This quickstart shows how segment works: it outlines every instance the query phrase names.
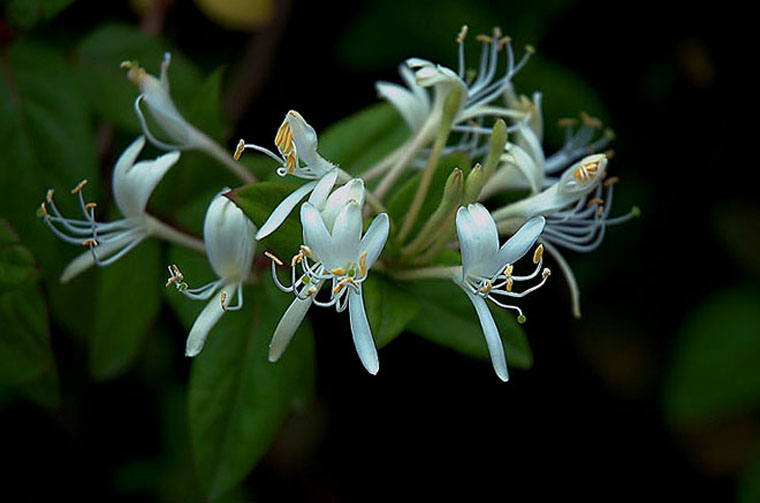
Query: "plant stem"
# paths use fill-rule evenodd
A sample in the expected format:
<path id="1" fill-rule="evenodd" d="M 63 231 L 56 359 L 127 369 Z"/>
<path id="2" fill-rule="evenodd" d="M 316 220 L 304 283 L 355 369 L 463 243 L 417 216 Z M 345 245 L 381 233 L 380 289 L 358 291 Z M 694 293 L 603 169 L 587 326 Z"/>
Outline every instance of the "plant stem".
<path id="1" fill-rule="evenodd" d="M 447 280 L 455 278 L 462 273 L 462 266 L 442 266 L 440 267 L 432 267 L 412 269 L 403 270 L 392 274 L 392 278 L 404 281 L 409 281 L 423 279 L 445 279 Z"/>
<path id="2" fill-rule="evenodd" d="M 152 235 L 173 243 L 186 247 L 204 254 L 206 253 L 205 245 L 202 240 L 193 236 L 184 233 L 165 223 L 150 215 L 145 214 L 147 224 L 151 231 Z"/>

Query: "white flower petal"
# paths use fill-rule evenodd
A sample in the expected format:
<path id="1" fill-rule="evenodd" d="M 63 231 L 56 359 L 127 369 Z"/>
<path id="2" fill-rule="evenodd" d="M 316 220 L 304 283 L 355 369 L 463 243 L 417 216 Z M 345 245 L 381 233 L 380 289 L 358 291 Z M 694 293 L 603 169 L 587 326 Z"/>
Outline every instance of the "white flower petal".
<path id="1" fill-rule="evenodd" d="M 127 235 L 122 239 L 118 239 L 113 241 L 100 244 L 95 250 L 99 260 L 104 260 L 108 258 L 128 246 L 135 246 L 144 239 L 148 235 L 131 234 L 133 235 Z M 60 283 L 66 283 L 95 264 L 92 252 L 88 250 L 79 255 L 68 264 L 63 271 L 60 277 Z M 136 244 L 133 240 L 137 240 Z"/>
<path id="2" fill-rule="evenodd" d="M 210 300 L 195 320 L 187 339 L 185 355 L 189 357 L 194 357 L 200 353 L 205 343 L 207 337 L 210 331 L 217 323 L 224 313 L 221 303 L 221 295 L 223 291 L 226 295 L 227 299 L 231 299 L 233 294 L 236 292 L 238 285 L 234 283 L 224 285 L 218 294 L 212 295 Z"/>
<path id="3" fill-rule="evenodd" d="M 376 216 L 372 222 L 361 240 L 359 247 L 359 254 L 367 251 L 366 265 L 367 269 L 370 269 L 381 253 L 386 243 L 389 232 L 389 219 L 387 213 L 383 213 Z"/>
<path id="4" fill-rule="evenodd" d="M 126 218 L 139 219 L 144 214 L 146 205 L 153 191 L 163 177 L 179 158 L 180 154 L 176 151 L 170 152 L 150 161 L 143 161 L 135 163 L 136 159 L 143 147 L 145 142 L 144 136 L 140 136 L 123 153 L 118 160 L 114 169 L 112 185 L 114 197 L 118 208 Z"/>
<path id="5" fill-rule="evenodd" d="M 332 239 L 323 221 L 319 211 L 310 203 L 307 202 L 302 205 L 300 214 L 303 231 L 304 244 L 311 248 L 312 251 L 318 260 L 324 263 L 330 264 L 334 263 L 332 248 Z"/>
<path id="6" fill-rule="evenodd" d="M 354 178 L 334 191 L 329 197 L 324 207 L 320 209 L 325 224 L 331 233 L 338 214 L 349 200 L 355 200 L 362 208 L 365 200 L 365 192 L 363 180 L 358 178 Z"/>
<path id="7" fill-rule="evenodd" d="M 314 190 L 318 182 L 312 181 L 302 185 L 289 194 L 286 198 L 282 200 L 279 204 L 273 211 L 258 231 L 255 237 L 258 240 L 262 240 L 276 230 L 282 224 L 297 205 L 310 191 Z"/>
<path id="8" fill-rule="evenodd" d="M 467 277 L 472 267 L 477 263 L 480 256 L 480 251 L 477 246 L 477 240 L 471 217 L 466 207 L 463 206 L 458 209 L 456 217 L 456 225 L 463 265 L 463 278 Z"/>
<path id="9" fill-rule="evenodd" d="M 292 110 L 287 113 L 286 119 L 289 123 L 298 156 L 307 166 L 319 176 L 322 176 L 334 167 L 331 163 L 322 157 L 318 152 L 318 138 L 316 132 L 297 111 Z"/>
<path id="10" fill-rule="evenodd" d="M 501 380 L 506 382 L 509 378 L 506 359 L 502 343 L 499 332 L 492 315 L 484 299 L 465 290 L 475 309 L 479 319 L 486 341 L 494 370 Z"/>
<path id="11" fill-rule="evenodd" d="M 310 196 L 308 201 L 314 205 L 317 209 L 322 210 L 324 207 L 331 191 L 335 184 L 337 178 L 338 172 L 337 168 L 333 168 L 327 174 L 320 178 Z"/>
<path id="12" fill-rule="evenodd" d="M 209 261 L 212 267 L 218 276 L 227 280 L 242 281 L 246 278 L 250 270 L 256 243 L 254 236 L 256 231 L 255 227 L 239 208 L 227 198 L 222 195 L 226 188 L 216 196 L 208 208 L 204 222 L 204 240 Z"/>
<path id="13" fill-rule="evenodd" d="M 309 297 L 304 300 L 297 298 L 292 302 L 282 317 L 275 330 L 269 346 L 269 362 L 275 362 L 280 358 L 290 341 L 302 322 L 308 310 L 312 303 L 313 298 Z M 319 288 L 321 282 L 314 286 Z"/>
<path id="14" fill-rule="evenodd" d="M 344 267 L 349 263 L 357 260 L 359 252 L 359 244 L 361 239 L 362 225 L 362 217 L 361 208 L 355 200 L 349 200 L 344 206 L 336 219 L 332 234 L 332 254 L 336 263 L 325 263 L 328 269 Z"/>
<path id="15" fill-rule="evenodd" d="M 546 222 L 544 217 L 538 216 L 530 219 L 518 229 L 512 237 L 504 243 L 499 251 L 497 256 L 492 263 L 487 266 L 495 272 L 502 268 L 507 264 L 514 263 L 527 253 L 537 240 L 544 228 Z"/>
<path id="16" fill-rule="evenodd" d="M 374 375 L 379 371 L 379 361 L 375 345 L 365 310 L 361 289 L 357 293 L 353 289 L 349 291 L 348 307 L 353 340 L 358 354 L 362 363 L 368 372 Z"/>
<path id="17" fill-rule="evenodd" d="M 379 96 L 385 99 L 395 108 L 412 131 L 415 132 L 420 130 L 429 113 L 429 104 L 424 101 L 420 101 L 418 96 L 401 86 L 386 82 L 376 82 L 376 88 Z"/>

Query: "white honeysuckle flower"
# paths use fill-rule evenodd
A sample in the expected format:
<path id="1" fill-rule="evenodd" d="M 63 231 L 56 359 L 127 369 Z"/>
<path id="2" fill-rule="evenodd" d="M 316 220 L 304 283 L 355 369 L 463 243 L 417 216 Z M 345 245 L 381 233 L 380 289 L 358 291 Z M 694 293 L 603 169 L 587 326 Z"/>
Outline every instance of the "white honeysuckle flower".
<path id="1" fill-rule="evenodd" d="M 166 286 L 174 284 L 183 295 L 196 300 L 211 299 L 195 320 L 186 343 L 186 356 L 193 357 L 201 352 L 209 332 L 226 311 L 233 311 L 241 309 L 243 304 L 243 284 L 250 272 L 256 245 L 254 237 L 256 228 L 238 207 L 223 195 L 230 190 L 226 187 L 212 201 L 206 213 L 203 232 L 208 260 L 218 279 L 196 289 L 188 289 L 182 274 L 176 265 L 169 267 L 170 277 Z M 233 296 L 237 296 L 237 305 L 230 306 Z M 219 299 L 214 295 L 219 292 Z"/>
<path id="2" fill-rule="evenodd" d="M 275 330 L 270 346 L 269 360 L 274 361 L 279 359 L 312 304 L 322 307 L 334 306 L 339 313 L 348 308 L 353 339 L 357 352 L 364 367 L 373 375 L 379 370 L 379 360 L 364 306 L 362 284 L 366 279 L 370 269 L 382 252 L 389 233 L 389 219 L 386 213 L 377 215 L 362 238 L 362 216 L 363 184 L 360 179 L 355 179 L 335 191 L 325 199 L 321 208 L 311 202 L 305 202 L 301 207 L 304 244 L 291 262 L 291 286 L 284 286 L 277 277 L 275 266 L 282 263 L 271 254 L 273 279 L 281 290 L 295 295 L 295 299 L 286 311 Z M 329 301 L 317 300 L 317 294 L 326 282 L 330 289 Z M 296 269 L 300 265 L 303 274 L 296 280 Z"/>
<path id="3" fill-rule="evenodd" d="M 278 154 L 258 145 L 246 143 L 240 139 L 234 158 L 239 159 L 245 149 L 249 149 L 264 153 L 279 163 L 277 174 L 284 177 L 290 175 L 310 181 L 299 187 L 286 197 L 274 210 L 258 231 L 256 239 L 261 240 L 276 230 L 305 196 L 320 186 L 323 191 L 330 192 L 337 178 L 338 171 L 336 166 L 318 153 L 318 137 L 315 131 L 297 111 L 291 110 L 287 114 L 275 137 Z"/>
<path id="4" fill-rule="evenodd" d="M 145 144 L 145 136 L 140 136 L 125 150 L 118 160 L 113 171 L 112 186 L 115 204 L 125 218 L 111 222 L 99 222 L 95 220 L 95 203 L 85 203 L 82 190 L 87 181 L 83 181 L 71 191 L 77 194 L 84 219 L 66 218 L 60 213 L 53 200 L 53 189 L 48 190 L 46 201 L 41 204 L 41 214 L 44 221 L 54 234 L 65 242 L 89 247 L 89 251 L 74 259 L 63 271 L 61 281 L 66 282 L 94 264 L 105 266 L 113 263 L 139 244 L 142 240 L 151 235 L 172 239 L 171 229 L 146 213 L 147 202 L 152 192 L 166 173 L 179 159 L 179 152 L 170 152 L 152 160 L 135 162 Z"/>
<path id="5" fill-rule="evenodd" d="M 540 240 L 547 245 L 547 250 L 558 262 L 570 288 L 574 314 L 580 318 L 579 292 L 576 281 L 571 269 L 554 245 L 578 252 L 589 252 L 595 250 L 603 241 L 607 226 L 619 224 L 639 215 L 639 210 L 635 207 L 627 214 L 612 218 L 609 215 L 612 206 L 614 185 L 617 179 L 612 177 L 603 182 L 609 158 L 604 154 L 594 154 L 578 161 L 564 171 L 557 182 L 541 192 L 495 211 L 494 215 L 500 231 L 510 232 L 529 219 L 539 215 L 546 217 L 546 226 Z"/>
<path id="6" fill-rule="evenodd" d="M 516 64 L 510 39 L 502 36 L 501 31 L 495 27 L 492 36 L 480 35 L 476 38 L 483 43 L 478 71 L 467 72 L 464 53 L 464 42 L 468 28 L 464 25 L 457 38 L 459 49 L 459 59 L 458 72 L 424 59 L 410 57 L 399 70 L 408 87 L 386 82 L 378 82 L 376 86 L 379 96 L 390 102 L 397 110 L 415 135 L 425 129 L 429 135 L 436 131 L 442 116 L 444 99 L 454 89 L 461 89 L 463 98 L 454 120 L 453 131 L 464 133 L 457 146 L 468 144 L 477 145 L 488 129 L 482 127 L 484 119 L 502 117 L 521 120 L 526 114 L 497 103 L 511 87 L 511 79 L 527 62 L 533 51 L 529 46 L 524 57 Z M 507 53 L 506 69 L 498 76 L 499 53 L 503 48 Z M 433 88 L 433 100 L 428 95 L 426 88 Z"/>
<path id="7" fill-rule="evenodd" d="M 500 307 L 516 310 L 519 314 L 518 321 L 524 322 L 525 318 L 520 308 L 497 300 L 496 296 L 517 298 L 522 297 L 542 286 L 550 274 L 549 269 L 542 268 L 542 255 L 543 247 L 539 245 L 533 256 L 533 263 L 538 265 L 532 273 L 524 276 L 513 276 L 514 263 L 526 254 L 535 243 L 544 228 L 545 222 L 543 217 L 532 218 L 516 231 L 514 235 L 500 247 L 497 228 L 493 218 L 486 208 L 478 203 L 460 207 L 456 216 L 456 226 L 462 258 L 462 270 L 461 277 L 455 277 L 454 281 L 464 290 L 473 304 L 485 336 L 494 369 L 503 382 L 508 380 L 507 362 L 498 329 L 486 303 L 486 298 Z M 542 279 L 539 283 L 521 292 L 513 292 L 514 282 L 532 280 L 540 275 Z"/>
<path id="8" fill-rule="evenodd" d="M 168 69 L 171 59 L 170 53 L 166 51 L 161 67 L 160 78 L 156 78 L 133 61 L 124 61 L 120 66 L 128 70 L 127 75 L 128 79 L 139 87 L 141 93 L 134 102 L 134 107 L 144 133 L 155 146 L 167 150 L 204 149 L 208 148 L 211 141 L 207 136 L 187 121 L 177 109 L 171 97 L 168 76 Z M 150 116 L 173 144 L 168 143 L 157 138 L 151 131 L 142 109 L 142 103 L 149 112 Z"/>

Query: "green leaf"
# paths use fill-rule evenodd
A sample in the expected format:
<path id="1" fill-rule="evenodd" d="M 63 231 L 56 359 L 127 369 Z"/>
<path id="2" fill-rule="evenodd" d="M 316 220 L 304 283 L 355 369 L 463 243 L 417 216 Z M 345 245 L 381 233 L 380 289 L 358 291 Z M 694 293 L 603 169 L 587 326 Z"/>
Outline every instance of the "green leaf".
<path id="1" fill-rule="evenodd" d="M 349 173 L 358 174 L 368 169 L 376 162 L 399 146 L 408 138 L 410 133 L 408 128 L 393 107 L 387 103 L 379 103 L 368 107 L 332 125 L 320 134 L 319 141 L 319 150 L 322 155 L 336 164 Z"/>
<path id="2" fill-rule="evenodd" d="M 164 268 L 160 258 L 160 247 L 157 241 L 149 239 L 116 262 L 99 270 L 96 303 L 93 310 L 94 321 L 90 340 L 89 363 L 93 376 L 98 379 L 106 379 L 115 377 L 124 372 L 136 357 L 159 311 L 161 299 L 161 291 L 164 287 Z"/>
<path id="3" fill-rule="evenodd" d="M 383 347 L 400 334 L 409 322 L 416 317 L 420 309 L 420 304 L 415 296 L 402 289 L 389 278 L 380 274 L 374 274 L 369 276 L 363 284 L 363 292 L 366 310 L 373 336 L 378 347 Z"/>
<path id="4" fill-rule="evenodd" d="M 196 89 L 191 100 L 192 106 L 186 118 L 190 122 L 213 139 L 223 141 L 228 138 L 231 127 L 230 122 L 221 105 L 221 84 L 225 68 L 221 67 L 206 77 Z"/>
<path id="5" fill-rule="evenodd" d="M 424 201 L 416 221 L 409 236 L 415 236 L 436 209 L 440 203 L 446 181 L 454 168 L 460 168 L 466 178 L 470 170 L 470 159 L 465 151 L 457 151 L 440 159 L 429 187 L 427 196 Z M 410 178 L 394 193 L 387 206 L 389 214 L 393 222 L 402 222 L 412 202 L 423 173 L 417 173 Z"/>
<path id="6" fill-rule="evenodd" d="M 133 108 L 133 103 L 140 92 L 138 88 L 127 80 L 126 73 L 119 65 L 124 60 L 135 60 L 151 74 L 158 77 L 164 52 L 170 49 L 165 42 L 140 32 L 137 27 L 120 24 L 108 24 L 97 28 L 83 39 L 77 51 L 77 69 L 81 85 L 88 96 L 90 104 L 101 117 L 130 132 L 139 133 L 141 129 Z M 198 89 L 201 82 L 200 74 L 193 64 L 176 51 L 172 51 L 172 59 L 169 71 L 172 99 L 180 111 L 187 117 L 188 106 Z"/>
<path id="7" fill-rule="evenodd" d="M 74 2 L 74 0 L 12 0 L 7 3 L 6 10 L 6 14 L 11 25 L 18 30 L 29 30 L 41 23 L 49 20 L 53 18 L 60 12 Z"/>
<path id="8" fill-rule="evenodd" d="M 490 358 L 484 336 L 474 308 L 470 300 L 462 290 L 451 281 L 422 281 L 410 283 L 409 289 L 420 299 L 421 308 L 416 318 L 408 325 L 407 329 L 435 343 L 449 347 L 466 355 L 485 360 Z M 532 352 L 522 329 L 517 323 L 512 313 L 492 306 L 488 303 L 499 330 L 508 362 L 510 366 L 521 368 L 530 368 L 533 363 Z"/>
<path id="9" fill-rule="evenodd" d="M 31 281 L 37 277 L 37 268 L 34 260 L 31 254 L 27 248 L 20 244 L 19 238 L 6 220 L 0 218 L 0 293 L 11 290 Z"/>
<path id="10" fill-rule="evenodd" d="M 54 50 L 27 42 L 16 42 L 6 50 L 7 63 L 0 72 L 0 152 L 0 186 L 7 188 L 0 202 L 0 214 L 8 219 L 48 276 L 57 276 L 68 254 L 60 252 L 64 247 L 72 254 L 81 251 L 59 242 L 36 216 L 36 211 L 43 199 L 47 188 L 69 189 L 84 178 L 93 180 L 96 166 L 94 144 L 86 102 L 70 64 Z M 62 190 L 62 196 L 56 200 L 63 211 L 78 207 L 77 200 Z M 97 195 L 97 184 L 91 183 L 87 188 L 87 196 Z"/>
<path id="11" fill-rule="evenodd" d="M 314 354 L 313 341 L 306 321 L 299 330 L 281 360 L 275 363 L 268 362 L 268 347 L 272 333 L 291 298 L 274 289 L 270 282 L 266 281 L 254 287 L 245 289 L 245 305 L 243 311 L 227 313 L 210 334 L 203 350 L 193 363 L 190 381 L 189 402 L 189 419 L 193 450 L 199 477 L 210 499 L 217 498 L 239 483 L 251 470 L 266 452 L 288 414 L 295 398 L 301 395 L 303 386 L 314 381 Z"/>
<path id="12" fill-rule="evenodd" d="M 37 285 L 30 285 L 17 290 L 0 295 L 0 354 L 0 382 L 11 384 L 29 382 L 40 378 L 44 372 L 54 368 L 45 301 Z"/>
<path id="13" fill-rule="evenodd" d="M 753 288 L 736 288 L 717 293 L 694 310 L 685 321 L 680 331 L 665 389 L 665 412 L 669 421 L 677 425 L 710 422 L 716 418 L 755 409 L 760 405 L 760 373 L 757 368 L 760 357 L 760 292 Z"/>
<path id="14" fill-rule="evenodd" d="M 283 182 L 260 182 L 245 186 L 241 188 L 232 190 L 228 197 L 236 204 L 257 227 L 261 227 L 277 205 L 297 187 Z M 284 261 L 296 253 L 303 242 L 299 213 L 300 204 L 291 213 L 279 228 L 272 234 L 260 242 L 259 246 L 261 250 L 265 249 L 270 250 Z"/>

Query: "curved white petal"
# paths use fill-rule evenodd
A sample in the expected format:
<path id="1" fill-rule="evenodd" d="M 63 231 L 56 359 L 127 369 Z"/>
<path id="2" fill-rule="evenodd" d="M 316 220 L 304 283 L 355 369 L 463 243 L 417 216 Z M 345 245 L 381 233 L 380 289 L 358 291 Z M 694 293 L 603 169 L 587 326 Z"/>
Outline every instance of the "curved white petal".
<path id="1" fill-rule="evenodd" d="M 227 280 L 242 281 L 247 277 L 251 267 L 256 244 L 254 237 L 256 231 L 255 227 L 240 209 L 227 198 L 222 195 L 226 188 L 216 196 L 208 208 L 204 222 L 204 240 L 209 261 L 212 267 L 218 276 Z"/>
<path id="2" fill-rule="evenodd" d="M 318 180 L 308 200 L 311 203 L 319 210 L 323 209 L 330 193 L 335 184 L 337 178 L 338 172 L 337 168 L 334 168 Z"/>
<path id="3" fill-rule="evenodd" d="M 125 150 L 118 160 L 114 169 L 112 180 L 113 192 L 117 206 L 124 216 L 131 219 L 138 219 L 142 217 L 149 198 L 155 188 L 167 172 L 178 161 L 180 154 L 176 151 L 170 152 L 150 161 L 143 161 L 135 163 L 136 159 L 143 147 L 145 142 L 144 136 L 140 136 Z"/>
<path id="4" fill-rule="evenodd" d="M 477 246 L 477 240 L 471 217 L 466 207 L 463 206 L 458 209 L 456 217 L 456 225 L 463 265 L 463 279 L 467 277 L 472 267 L 477 263 L 480 256 L 480 251 Z"/>
<path id="5" fill-rule="evenodd" d="M 399 67 L 399 73 L 404 81 L 420 103 L 424 103 L 425 108 L 429 114 L 430 102 L 429 95 L 421 86 L 417 84 L 415 73 L 407 64 L 401 64 Z"/>
<path id="6" fill-rule="evenodd" d="M 349 200 L 355 200 L 359 204 L 360 208 L 364 206 L 365 194 L 364 183 L 362 179 L 358 178 L 354 178 L 334 191 L 328 198 L 323 208 L 320 209 L 325 224 L 330 232 L 332 232 L 337 215 Z"/>
<path id="7" fill-rule="evenodd" d="M 312 303 L 313 297 L 309 297 L 304 300 L 297 298 L 292 302 L 282 317 L 275 330 L 269 346 L 269 362 L 275 362 L 280 358 L 290 341 L 302 322 L 308 310 Z M 316 286 L 319 288 L 321 282 Z"/>
<path id="8" fill-rule="evenodd" d="M 302 205 L 300 214 L 303 231 L 304 244 L 311 248 L 317 259 L 322 262 L 328 264 L 334 263 L 332 248 L 332 239 L 323 221 L 319 211 L 310 203 L 307 202 Z"/>
<path id="9" fill-rule="evenodd" d="M 537 216 L 530 219 L 518 229 L 512 237 L 504 243 L 492 263 L 487 265 L 494 273 L 508 264 L 514 263 L 527 253 L 534 244 L 543 230 L 546 222 L 545 218 L 541 216 Z"/>
<path id="10" fill-rule="evenodd" d="M 362 363 L 368 372 L 374 375 L 379 371 L 379 361 L 375 345 L 365 310 L 361 289 L 357 292 L 352 289 L 349 292 L 348 306 L 353 340 L 359 357 Z"/>
<path id="11" fill-rule="evenodd" d="M 275 231 L 285 220 L 302 199 L 317 186 L 318 182 L 312 181 L 302 185 L 289 194 L 286 198 L 281 201 L 262 225 L 256 234 L 255 239 L 259 240 L 263 239 Z"/>
<path id="12" fill-rule="evenodd" d="M 313 171 L 319 176 L 323 176 L 334 166 L 318 153 L 318 138 L 316 132 L 312 126 L 307 123 L 300 113 L 294 110 L 290 110 L 285 118 L 289 123 L 293 138 L 299 158 Z"/>
<path id="13" fill-rule="evenodd" d="M 508 381 L 509 378 L 506 359 L 502 343 L 498 329 L 484 299 L 465 290 L 475 309 L 483 331 L 490 354 L 492 364 L 496 373 L 502 381 Z"/>
<path id="14" fill-rule="evenodd" d="M 79 255 L 68 264 L 63 271 L 60 277 L 60 283 L 66 283 L 95 264 L 92 252 L 88 250 Z M 143 235 L 137 235 L 125 236 L 125 238 L 103 243 L 96 247 L 96 253 L 100 261 L 108 258 L 132 243 L 138 239 L 138 243 L 134 243 L 133 247 L 147 237 L 147 234 Z"/>
<path id="15" fill-rule="evenodd" d="M 335 262 L 334 264 L 329 264 L 329 268 L 345 267 L 349 263 L 357 260 L 359 252 L 359 244 L 361 239 L 362 225 L 362 217 L 361 208 L 355 200 L 349 200 L 344 206 L 336 218 L 334 227 L 332 233 L 332 252 Z"/>
<path id="16" fill-rule="evenodd" d="M 463 273 L 465 279 L 469 273 L 481 274 L 489 277 L 489 272 L 484 270 L 484 265 L 490 263 L 498 251 L 498 232 L 493 219 L 488 211 L 481 204 L 477 203 L 460 208 L 457 213 L 456 224 L 460 242 L 460 248 L 462 253 Z"/>
<path id="17" fill-rule="evenodd" d="M 376 82 L 376 88 L 379 96 L 389 102 L 398 112 L 413 132 L 418 131 L 426 119 L 429 112 L 429 104 L 426 102 L 421 102 L 418 96 L 401 86 L 386 82 Z"/>
<path id="18" fill-rule="evenodd" d="M 194 357 L 200 353 L 205 343 L 207 337 L 210 331 L 224 314 L 221 303 L 221 295 L 223 291 L 226 295 L 227 299 L 232 299 L 232 295 L 237 291 L 238 284 L 230 283 L 222 287 L 218 294 L 214 294 L 196 319 L 187 338 L 185 355 L 189 357 Z"/>
<path id="19" fill-rule="evenodd" d="M 383 213 L 376 216 L 370 225 L 365 234 L 362 238 L 359 247 L 359 254 L 367 251 L 366 266 L 368 270 L 371 267 L 380 255 L 386 243 L 389 232 L 389 219 L 387 213 Z"/>

